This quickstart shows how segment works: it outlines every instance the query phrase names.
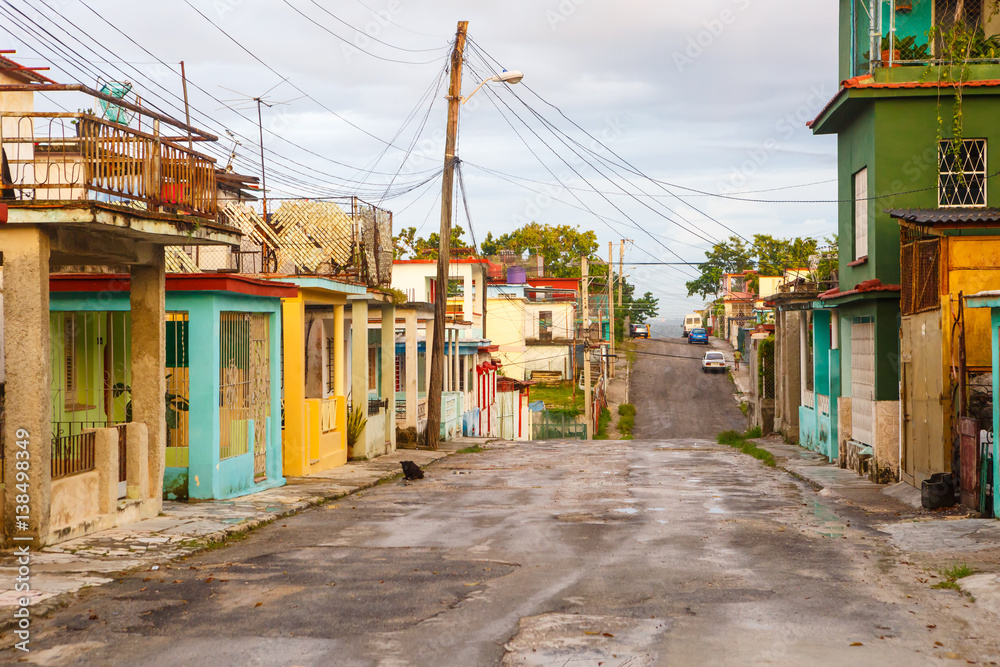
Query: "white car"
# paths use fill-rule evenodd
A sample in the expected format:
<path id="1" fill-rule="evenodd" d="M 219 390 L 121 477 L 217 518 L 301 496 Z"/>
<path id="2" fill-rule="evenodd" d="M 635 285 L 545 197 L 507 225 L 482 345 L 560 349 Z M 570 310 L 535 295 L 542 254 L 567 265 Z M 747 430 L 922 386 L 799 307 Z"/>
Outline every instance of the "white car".
<path id="1" fill-rule="evenodd" d="M 725 372 L 726 368 L 726 361 L 722 352 L 713 351 L 705 352 L 705 355 L 702 361 L 702 369 L 704 373 L 713 372 Z"/>

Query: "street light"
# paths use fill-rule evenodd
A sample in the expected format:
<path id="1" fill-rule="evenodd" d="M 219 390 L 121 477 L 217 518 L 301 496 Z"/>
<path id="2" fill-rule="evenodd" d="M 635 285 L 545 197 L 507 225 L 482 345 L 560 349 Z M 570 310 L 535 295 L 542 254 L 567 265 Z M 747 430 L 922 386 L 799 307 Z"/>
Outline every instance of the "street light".
<path id="1" fill-rule="evenodd" d="M 431 449 L 437 449 L 440 436 L 444 366 L 445 332 L 447 312 L 447 293 L 450 253 L 452 202 L 460 105 L 466 101 L 486 83 L 492 82 L 519 83 L 524 76 L 520 71 L 506 71 L 484 80 L 469 96 L 462 98 L 461 93 L 462 65 L 467 34 L 468 21 L 460 21 L 451 55 L 451 78 L 448 100 L 448 113 L 442 188 L 439 251 L 434 298 L 435 311 L 430 376 L 427 389 L 427 396 L 429 409 L 426 431 L 426 445 Z M 486 292 L 484 284 L 483 293 L 485 298 Z"/>
<path id="2" fill-rule="evenodd" d="M 502 82 L 513 85 L 519 83 L 523 78 L 523 73 L 517 70 L 503 70 L 500 74 L 484 79 L 469 95 L 461 98 L 461 103 L 464 104 L 487 83 L 494 82 Z"/>

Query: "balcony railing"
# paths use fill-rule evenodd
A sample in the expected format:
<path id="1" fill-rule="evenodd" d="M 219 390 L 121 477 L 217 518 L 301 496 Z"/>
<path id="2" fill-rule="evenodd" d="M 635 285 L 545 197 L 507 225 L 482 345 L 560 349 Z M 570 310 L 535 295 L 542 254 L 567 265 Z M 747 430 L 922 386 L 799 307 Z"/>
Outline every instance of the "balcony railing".
<path id="1" fill-rule="evenodd" d="M 82 113 L 0 111 L 0 139 L 11 175 L 3 190 L 3 198 L 21 201 L 94 201 L 116 204 L 147 211 L 174 213 L 215 220 L 217 210 L 214 159 L 182 146 L 159 134 L 159 121 L 152 121 L 152 133 Z"/>

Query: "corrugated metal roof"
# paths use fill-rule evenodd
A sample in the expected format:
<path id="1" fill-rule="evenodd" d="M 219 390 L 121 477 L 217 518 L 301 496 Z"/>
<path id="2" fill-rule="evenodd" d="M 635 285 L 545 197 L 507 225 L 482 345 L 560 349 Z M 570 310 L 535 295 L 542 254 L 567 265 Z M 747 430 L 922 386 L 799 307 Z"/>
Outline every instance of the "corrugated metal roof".
<path id="1" fill-rule="evenodd" d="M 937 209 L 890 209 L 886 212 L 892 217 L 916 224 L 925 225 L 974 223 L 991 224 L 1000 223 L 1000 208 L 941 208 Z"/>

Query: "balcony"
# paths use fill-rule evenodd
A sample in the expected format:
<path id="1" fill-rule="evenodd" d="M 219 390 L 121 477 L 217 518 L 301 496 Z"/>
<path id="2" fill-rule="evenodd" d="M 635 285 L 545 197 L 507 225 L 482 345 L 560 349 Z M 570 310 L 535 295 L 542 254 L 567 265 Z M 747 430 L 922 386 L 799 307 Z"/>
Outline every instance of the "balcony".
<path id="1" fill-rule="evenodd" d="M 120 99 L 116 101 L 133 112 L 129 119 L 120 123 L 83 112 L 28 111 L 10 109 L 32 108 L 31 95 L 40 90 L 56 95 L 64 91 L 91 94 L 103 102 L 116 99 L 82 86 L 51 85 L 41 86 L 0 85 L 0 91 L 9 102 L 0 112 L 0 144 L 2 148 L 3 172 L 0 199 L 10 207 L 9 223 L 87 225 L 88 231 L 122 232 L 134 239 L 170 246 L 183 234 L 191 244 L 237 244 L 239 231 L 218 222 L 217 188 L 214 158 L 189 147 L 187 142 L 214 141 L 216 137 Z M 173 135 L 161 132 L 161 127 L 173 127 Z M 66 98 L 64 106 L 80 103 Z M 90 245 L 107 244 L 107 240 L 93 241 Z M 104 225 L 103 229 L 95 228 L 92 223 Z"/>
<path id="2" fill-rule="evenodd" d="M 953 65 L 960 66 L 964 64 L 979 65 L 1000 64 L 1000 27 L 992 14 L 992 3 L 970 0 L 879 0 L 853 0 L 851 14 L 853 43 L 851 49 L 852 76 L 873 73 L 878 69 L 904 66 Z"/>

